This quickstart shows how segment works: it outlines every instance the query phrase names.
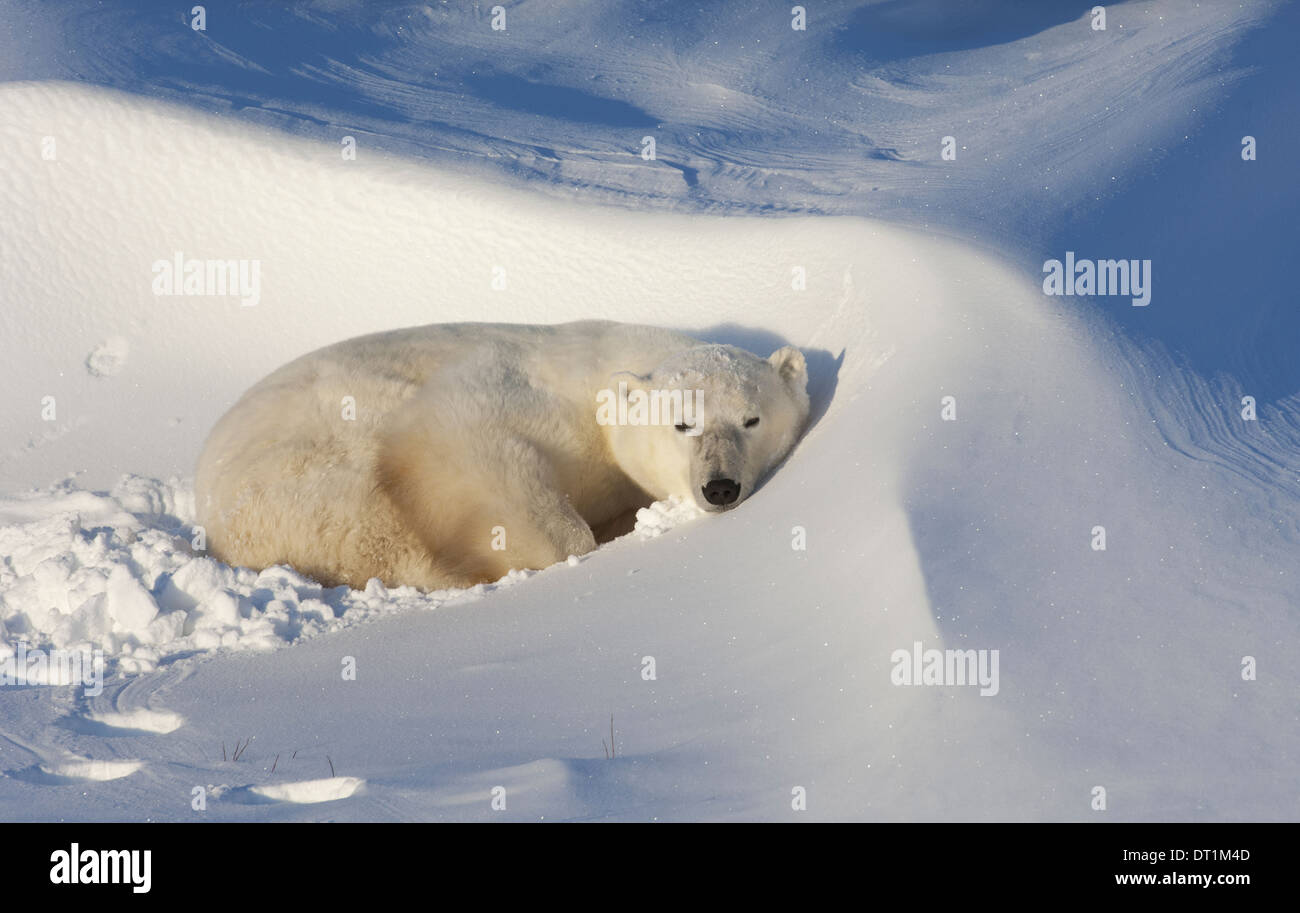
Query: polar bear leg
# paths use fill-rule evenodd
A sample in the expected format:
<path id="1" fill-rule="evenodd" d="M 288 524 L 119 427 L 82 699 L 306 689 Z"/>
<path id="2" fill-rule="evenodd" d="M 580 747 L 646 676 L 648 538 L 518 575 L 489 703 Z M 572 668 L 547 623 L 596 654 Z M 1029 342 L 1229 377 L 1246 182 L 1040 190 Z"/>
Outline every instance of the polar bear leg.
<path id="1" fill-rule="evenodd" d="M 503 428 L 480 427 L 450 436 L 423 428 L 389 434 L 382 443 L 378 467 L 379 483 L 410 530 L 417 536 L 452 587 L 498 580 L 512 569 L 540 569 L 594 549 L 597 543 L 590 527 L 555 486 L 553 469 L 545 455 L 534 445 Z M 460 449 L 446 446 L 447 440 L 462 442 Z"/>

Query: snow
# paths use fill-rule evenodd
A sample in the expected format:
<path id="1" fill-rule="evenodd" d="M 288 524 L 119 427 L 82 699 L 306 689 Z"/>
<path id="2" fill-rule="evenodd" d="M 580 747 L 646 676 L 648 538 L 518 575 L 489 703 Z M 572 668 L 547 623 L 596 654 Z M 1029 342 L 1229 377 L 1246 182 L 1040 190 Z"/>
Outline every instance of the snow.
<path id="1" fill-rule="evenodd" d="M 279 801 L 302 804 L 308 804 L 337 801 L 352 796 L 365 782 L 353 777 L 335 777 L 321 779 L 284 783 L 250 788 L 249 793 L 273 801 Z"/>
<path id="2" fill-rule="evenodd" d="M 42 764 L 39 769 L 52 777 L 65 779 L 77 783 L 83 781 L 109 781 L 123 778 L 137 772 L 142 767 L 142 762 L 134 760 L 105 761 L 80 758 L 70 756 L 54 763 Z"/>
<path id="3" fill-rule="evenodd" d="M 109 729 L 126 729 L 165 734 L 174 731 L 184 725 L 184 719 L 180 715 L 166 711 L 153 711 L 142 708 L 138 708 L 125 712 L 90 712 L 85 717 L 91 724 L 98 724 Z"/>
<path id="4" fill-rule="evenodd" d="M 276 11 L 306 29 L 342 29 L 324 51 L 276 46 L 213 15 L 192 69 L 163 24 L 121 10 L 67 15 L 61 38 L 38 6 L 15 4 L 0 36 L 0 192 L 0 669 L 22 651 L 103 651 L 103 687 L 30 683 L 0 687 L 0 818 L 287 820 L 1294 819 L 1297 709 L 1300 387 L 1277 301 L 1287 285 L 1264 262 L 1243 282 L 1258 294 L 1226 318 L 1214 297 L 1231 279 L 1194 244 L 1253 213 L 1270 251 L 1295 184 L 1218 187 L 1197 144 L 1228 137 L 1219 168 L 1236 167 L 1241 133 L 1267 134 L 1267 111 L 1295 94 L 1291 54 L 1236 59 L 1280 12 L 1273 4 L 1112 4 L 1104 36 L 1070 3 L 1025 17 L 984 2 L 986 29 L 943 31 L 931 3 L 817 6 L 807 34 L 744 12 L 541 17 L 525 3 L 505 36 L 473 30 L 442 9 Z M 815 422 L 794 453 L 745 505 L 717 518 L 668 502 L 640 512 L 636 532 L 581 558 L 462 592 L 323 588 L 289 568 L 233 569 L 208 558 L 193 524 L 192 470 L 207 429 L 247 386 L 293 356 L 355 334 L 440 320 L 553 322 L 594 316 L 671 326 L 766 354 L 789 341 L 808 356 Z M 1040 265 L 1065 253 L 1154 260 L 1153 303 L 1043 296 Z M 999 689 L 894 686 L 890 656 L 921 648 L 999 651 Z M 155 296 L 155 264 L 177 257 L 258 262 L 256 304 L 230 294 Z M 68 50 L 94 33 L 144 36 L 73 70 Z M 1179 232 L 1100 231 L 1160 206 L 1182 213 Z M 1225 97 L 1258 113 L 1250 126 L 1219 130 Z M 938 137 L 960 133 L 957 162 L 938 160 Z M 663 155 L 644 163 L 638 143 L 650 131 Z M 1188 322 L 1223 345 L 1189 345 Z M 1241 421 L 1244 395 L 1258 397 L 1258 421 Z M 360 137 L 356 161 L 339 155 L 347 134 Z M 1181 182 L 1152 177 L 1154 154 Z M 510 72 L 472 66 L 490 52 Z"/>
<path id="5" fill-rule="evenodd" d="M 701 510 L 692 502 L 684 501 L 675 496 L 671 496 L 667 499 L 653 504 L 637 511 L 634 533 L 641 539 L 651 539 L 663 535 L 678 526 L 703 516 L 705 512 Z"/>
<path id="6" fill-rule="evenodd" d="M 284 567 L 259 572 L 222 565 L 192 547 L 193 504 L 189 484 L 179 491 L 174 485 L 127 475 L 110 493 L 96 494 L 60 484 L 41 494 L 3 502 L 0 511 L 7 525 L 0 527 L 0 582 L 6 639 L 0 646 L 0 661 L 13 656 L 18 642 L 70 651 L 103 651 L 111 668 L 130 674 L 155 671 L 162 657 L 225 648 L 265 650 L 340 628 L 383 612 L 436 607 L 451 598 L 472 598 L 475 593 L 421 593 L 411 588 L 386 589 L 376 580 L 364 591 L 322 587 Z M 510 577 L 493 587 L 510 584 Z"/>

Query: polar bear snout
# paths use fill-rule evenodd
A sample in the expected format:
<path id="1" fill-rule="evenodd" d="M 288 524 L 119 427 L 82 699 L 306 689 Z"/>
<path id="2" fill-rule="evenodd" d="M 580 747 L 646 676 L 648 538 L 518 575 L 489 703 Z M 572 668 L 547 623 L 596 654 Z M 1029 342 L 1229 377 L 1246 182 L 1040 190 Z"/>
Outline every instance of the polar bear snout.
<path id="1" fill-rule="evenodd" d="M 702 487 L 702 493 L 706 501 L 711 505 L 724 508 L 732 505 L 738 501 L 741 490 L 741 486 L 733 480 L 728 478 L 714 478 Z"/>

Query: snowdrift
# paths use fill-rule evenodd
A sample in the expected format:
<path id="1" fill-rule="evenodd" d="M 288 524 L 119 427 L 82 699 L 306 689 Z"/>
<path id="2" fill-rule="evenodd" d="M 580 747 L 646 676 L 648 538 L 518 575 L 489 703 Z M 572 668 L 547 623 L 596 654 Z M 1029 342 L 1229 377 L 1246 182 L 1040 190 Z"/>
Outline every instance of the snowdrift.
<path id="1" fill-rule="evenodd" d="M 15 688 L 0 690 L 7 742 L 0 742 L 0 818 L 192 818 L 191 789 L 211 786 L 208 818 L 669 819 L 1088 819 L 1100 785 L 1110 818 L 1295 818 L 1296 690 L 1295 492 L 1278 483 L 1285 458 L 1275 437 L 1171 440 L 1149 405 L 1154 384 L 1199 414 L 1232 414 L 1233 396 L 1122 345 L 995 253 L 861 218 L 730 218 L 604 208 L 506 189 L 417 162 L 295 138 L 106 90 L 56 83 L 1 84 L 0 332 L 4 338 L 0 527 L 0 645 L 103 649 L 110 675 L 100 696 L 64 687 L 19 713 Z M 286 568 L 259 573 L 221 566 L 193 548 L 188 478 L 207 428 L 251 382 L 300 353 L 357 333 L 442 320 L 553 322 L 591 317 L 657 323 L 766 353 L 788 341 L 808 353 L 815 422 L 792 456 L 740 510 L 676 526 L 670 507 L 646 515 L 642 530 L 578 561 L 466 593 L 323 590 Z M 259 262 L 260 288 L 251 307 L 232 295 L 155 295 L 153 265 L 182 257 Z M 897 685 L 896 651 L 998 650 L 996 695 L 971 686 Z M 222 759 L 224 748 L 251 736 L 239 763 Z M 1245 656 L 1258 661 L 1259 681 L 1241 680 Z M 616 757 L 605 759 L 612 714 Z"/>

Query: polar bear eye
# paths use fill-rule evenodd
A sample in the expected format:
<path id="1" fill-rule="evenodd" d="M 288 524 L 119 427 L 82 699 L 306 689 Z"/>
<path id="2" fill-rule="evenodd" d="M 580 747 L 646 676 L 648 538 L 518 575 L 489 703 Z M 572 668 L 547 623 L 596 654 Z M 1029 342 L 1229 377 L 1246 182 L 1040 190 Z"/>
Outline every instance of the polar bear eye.
<path id="1" fill-rule="evenodd" d="M 744 422 L 744 428 L 750 428 L 758 425 L 760 420 L 759 417 L 754 417 Z"/>
<path id="2" fill-rule="evenodd" d="M 683 423 L 675 425 L 675 428 L 678 432 L 685 433 L 693 428 L 694 426 Z"/>

